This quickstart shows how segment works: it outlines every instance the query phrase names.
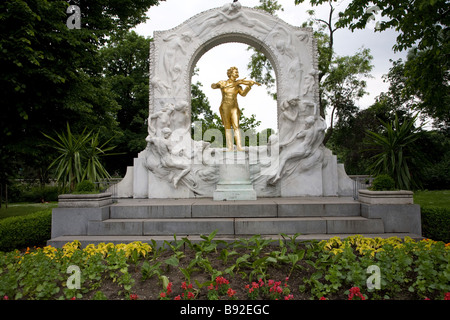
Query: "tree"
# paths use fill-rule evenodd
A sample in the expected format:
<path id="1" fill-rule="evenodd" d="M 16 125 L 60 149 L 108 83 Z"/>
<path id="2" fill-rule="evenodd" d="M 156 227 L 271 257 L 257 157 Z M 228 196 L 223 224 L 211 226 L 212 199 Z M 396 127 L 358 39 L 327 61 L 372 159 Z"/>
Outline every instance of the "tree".
<path id="1" fill-rule="evenodd" d="M 339 121 L 347 121 L 350 116 L 355 113 L 358 109 L 355 102 L 365 94 L 366 83 L 363 77 L 369 77 L 373 66 L 370 63 L 372 58 L 369 49 L 363 49 L 352 56 L 335 57 L 330 65 L 328 74 L 324 79 L 321 85 L 323 97 L 328 103 L 331 108 L 330 118 L 331 117 L 330 125 L 323 142 L 325 145 L 333 133 L 335 115 Z"/>
<path id="2" fill-rule="evenodd" d="M 100 182 L 104 179 L 109 179 L 110 175 L 101 163 L 100 158 L 109 155 L 108 152 L 116 147 L 105 147 L 110 142 L 108 141 L 100 145 L 99 138 L 99 133 L 93 134 L 93 131 L 86 132 L 86 128 L 80 135 L 73 134 L 67 122 L 67 133 L 57 133 L 55 138 L 44 133 L 42 134 L 52 142 L 51 147 L 57 151 L 57 156 L 50 165 L 49 168 L 55 168 L 55 178 L 64 190 L 67 188 L 72 192 L 76 185 L 84 180 L 88 180 L 92 182 Z"/>
<path id="3" fill-rule="evenodd" d="M 422 112 L 432 118 L 436 127 L 448 128 L 450 121 L 450 89 L 449 85 L 450 81 L 448 64 L 450 49 L 445 56 L 436 57 L 427 50 L 418 50 L 414 48 L 408 52 L 407 60 L 403 63 L 404 77 L 404 86 L 403 95 L 416 97 L 415 109 Z"/>
<path id="4" fill-rule="evenodd" d="M 381 22 L 377 31 L 382 31 L 393 28 L 399 32 L 396 43 L 393 48 L 395 51 L 410 50 L 408 60 L 405 64 L 406 85 L 411 92 L 417 92 L 421 99 L 421 103 L 417 106 L 436 120 L 448 125 L 450 119 L 449 74 L 450 66 L 448 57 L 450 53 L 450 31 L 449 26 L 450 18 L 448 1 L 444 0 L 393 1 L 381 0 L 370 1 L 352 0 L 340 17 L 339 26 L 347 26 L 352 30 L 365 28 L 367 22 L 371 16 L 367 9 L 371 6 L 377 6 L 385 20 Z"/>
<path id="5" fill-rule="evenodd" d="M 151 39 L 140 36 L 133 31 L 113 37 L 106 47 L 102 48 L 99 52 L 103 67 L 102 73 L 108 90 L 119 107 L 116 114 L 117 128 L 117 134 L 112 142 L 117 146 L 118 152 L 124 152 L 120 157 L 116 157 L 106 164 L 108 168 L 111 172 L 119 172 L 123 174 L 127 166 L 132 164 L 133 158 L 146 147 L 145 137 L 148 135 L 147 123 L 149 107 L 148 108 L 149 94 L 149 52 Z"/>
<path id="6" fill-rule="evenodd" d="M 394 119 L 391 117 L 392 111 L 388 105 L 377 102 L 365 109 L 360 110 L 354 114 L 352 114 L 343 121 L 339 121 L 335 126 L 333 130 L 333 134 L 326 145 L 337 155 L 339 162 L 344 164 L 347 173 L 356 175 L 361 174 L 371 174 L 368 168 L 372 162 L 371 158 L 376 154 L 376 152 L 367 150 L 367 146 L 365 142 L 366 130 L 378 133 L 382 133 L 382 125 L 380 120 L 387 122 Z"/>
<path id="7" fill-rule="evenodd" d="M 333 1 L 320 1 L 320 3 L 324 2 L 328 2 L 329 8 L 329 13 L 327 19 L 316 18 L 314 10 L 307 10 L 310 16 L 309 21 L 303 23 L 303 27 L 315 27 L 314 35 L 317 40 L 319 56 L 319 96 L 320 114 L 325 119 L 327 114 L 327 109 L 331 108 L 330 116 L 331 118 L 331 124 L 324 139 L 323 143 L 327 144 L 333 133 L 335 124 L 335 117 L 339 120 L 335 125 L 339 125 L 339 121 L 346 121 L 349 116 L 357 111 L 356 101 L 365 94 L 366 82 L 361 78 L 366 77 L 371 77 L 369 73 L 373 67 L 370 63 L 372 58 L 368 49 L 362 49 L 353 56 L 336 57 L 334 50 L 334 34 L 340 27 L 334 22 L 335 18 L 335 9 L 333 5 Z M 311 1 L 311 4 L 318 5 L 318 1 Z M 295 4 L 299 4 L 304 1 L 295 0 Z"/>
<path id="8" fill-rule="evenodd" d="M 401 124 L 397 115 L 392 123 L 388 123 L 380 120 L 383 125 L 384 132 L 380 134 L 372 131 L 367 131 L 368 143 L 374 150 L 379 152 L 373 158 L 373 163 L 370 168 L 374 175 L 387 174 L 393 178 L 397 188 L 409 190 L 409 189 L 418 187 L 420 184 L 420 167 L 417 162 L 417 154 L 414 148 L 414 142 L 419 138 L 418 129 L 413 127 L 418 115 L 413 116 L 412 119 L 404 119 Z M 413 166 L 415 170 L 411 170 Z"/>
<path id="9" fill-rule="evenodd" d="M 57 1 L 35 0 L 9 0 L 0 2 L 0 47 L 1 51 L 0 62 L 2 69 L 0 76 L 0 104 L 2 108 L 0 119 L 0 143 L 2 154 L 0 168 L 3 180 L 16 175 L 24 165 L 37 171 L 43 164 L 35 162 L 46 158 L 45 151 L 38 148 L 41 131 L 62 130 L 67 122 L 71 123 L 74 129 L 81 129 L 86 126 L 102 128 L 104 132 L 112 131 L 116 124 L 117 102 L 111 97 L 101 73 L 102 66 L 98 53 L 99 49 L 107 43 L 111 36 L 125 31 L 146 19 L 146 12 L 150 6 L 157 4 L 158 0 L 127 1 L 99 0 L 71 1 L 81 9 L 81 29 L 70 29 L 66 26 L 68 1 Z"/>
<path id="10" fill-rule="evenodd" d="M 328 72 L 334 55 L 334 34 L 340 28 L 335 24 L 333 22 L 335 9 L 333 5 L 332 1 L 327 1 L 330 7 L 328 16 L 327 20 L 315 17 L 315 10 L 309 10 L 307 11 L 310 16 L 310 20 L 304 23 L 302 27 L 311 26 L 309 27 L 317 26 L 317 31 L 315 32 L 315 36 L 318 40 L 319 58 L 319 83 L 322 79 Z M 296 6 L 304 1 L 295 0 Z"/>

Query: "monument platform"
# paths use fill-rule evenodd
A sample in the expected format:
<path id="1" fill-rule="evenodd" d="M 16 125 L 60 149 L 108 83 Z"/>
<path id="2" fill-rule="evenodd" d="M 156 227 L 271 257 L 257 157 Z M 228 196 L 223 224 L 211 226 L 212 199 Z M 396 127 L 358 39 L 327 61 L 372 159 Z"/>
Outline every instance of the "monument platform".
<path id="1" fill-rule="evenodd" d="M 386 225 L 382 217 L 365 217 L 362 203 L 351 198 L 343 197 L 295 197 L 291 198 L 261 198 L 255 201 L 215 201 L 210 198 L 188 199 L 119 199 L 116 203 L 98 208 L 54 208 L 52 220 L 52 239 L 48 240 L 49 245 L 59 247 L 74 240 L 79 240 L 84 246 L 90 243 L 98 244 L 102 242 L 125 243 L 135 241 L 150 242 L 154 240 L 159 245 L 174 239 L 174 234 L 178 237 L 187 237 L 193 241 L 201 241 L 200 235 L 207 235 L 217 230 L 216 239 L 231 241 L 241 238 L 247 238 L 257 234 L 263 237 L 277 239 L 283 234 L 289 235 L 300 234 L 297 240 L 328 239 L 335 236 L 344 237 L 357 234 L 369 237 L 387 237 L 391 236 L 421 238 L 420 232 L 415 232 L 414 228 L 397 229 Z M 407 207 L 414 211 L 417 205 Z M 407 215 L 405 208 L 402 213 Z"/>

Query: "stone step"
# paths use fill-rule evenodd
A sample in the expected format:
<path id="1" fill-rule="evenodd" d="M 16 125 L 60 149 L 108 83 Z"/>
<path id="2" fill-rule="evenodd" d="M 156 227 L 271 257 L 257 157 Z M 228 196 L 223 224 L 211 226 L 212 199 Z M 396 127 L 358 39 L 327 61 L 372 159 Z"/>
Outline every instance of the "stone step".
<path id="1" fill-rule="evenodd" d="M 110 206 L 110 219 L 132 219 L 185 218 L 213 218 L 280 217 L 320 217 L 325 216 L 329 217 L 360 216 L 361 214 L 360 203 L 350 198 L 342 198 L 330 197 L 328 198 L 323 198 L 319 201 L 314 199 L 282 198 L 273 199 L 269 198 L 258 199 L 258 201 L 214 201 L 210 199 L 184 199 L 168 201 L 161 200 L 129 201 L 122 200 L 118 203 Z"/>
<path id="2" fill-rule="evenodd" d="M 90 221 L 88 225 L 88 235 L 99 236 L 106 235 L 110 236 L 115 235 L 139 236 L 156 235 L 190 235 L 209 234 L 216 230 L 218 235 L 241 235 L 264 234 L 293 234 L 297 233 L 308 234 L 314 233 L 323 234 L 350 233 L 384 233 L 384 227 L 381 219 L 370 219 L 358 216 L 351 216 L 349 217 L 306 217 L 272 218 L 190 218 L 178 219 L 174 218 L 170 219 L 109 219 L 101 221 Z"/>
<path id="3" fill-rule="evenodd" d="M 174 241 L 174 235 L 170 236 L 61 236 L 49 240 L 47 244 L 60 249 L 65 244 L 77 240 L 81 242 L 83 248 L 89 244 L 110 243 L 116 244 L 125 243 L 130 243 L 135 241 L 139 241 L 150 244 L 154 241 L 157 247 L 162 247 L 165 241 L 170 242 Z M 309 234 L 307 235 L 300 235 L 296 237 L 296 241 L 302 241 L 327 240 L 333 237 L 338 237 L 342 239 L 355 235 L 353 234 Z M 384 233 L 382 234 L 361 234 L 362 236 L 370 238 L 382 238 L 397 237 L 402 238 L 409 237 L 416 240 L 420 240 L 424 238 L 420 235 L 409 233 Z M 230 243 L 240 239 L 248 239 L 252 236 L 233 236 L 235 235 L 225 236 L 216 236 L 213 240 L 220 241 L 224 241 Z M 270 239 L 275 240 L 274 245 L 278 244 L 278 240 L 283 238 L 279 235 L 261 235 L 261 239 Z M 195 244 L 204 240 L 198 235 L 190 235 L 186 237 Z M 185 237 L 178 236 L 177 236 L 177 241 Z M 294 235 L 287 235 L 291 237 Z"/>

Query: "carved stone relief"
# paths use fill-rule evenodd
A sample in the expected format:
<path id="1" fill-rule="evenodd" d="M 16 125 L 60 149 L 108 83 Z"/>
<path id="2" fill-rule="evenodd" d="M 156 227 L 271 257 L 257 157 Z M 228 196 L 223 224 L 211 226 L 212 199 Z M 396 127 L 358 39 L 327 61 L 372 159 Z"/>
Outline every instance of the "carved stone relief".
<path id="1" fill-rule="evenodd" d="M 250 177 L 258 196 L 324 195 L 322 190 L 328 189 L 322 186 L 322 168 L 326 166 L 330 154 L 322 144 L 326 125 L 317 108 L 318 102 L 317 48 L 311 29 L 295 27 L 263 11 L 244 7 L 237 1 L 198 14 L 174 29 L 155 32 L 150 54 L 150 101 L 148 127 L 147 147 L 134 162 L 139 165 L 140 174 L 134 174 L 135 179 L 134 186 L 140 186 L 148 184 L 147 193 L 149 198 L 162 197 L 211 197 L 218 180 L 218 167 L 222 161 L 223 148 L 213 148 L 209 142 L 191 139 L 190 94 L 191 75 L 196 63 L 206 51 L 222 43 L 239 42 L 254 46 L 268 57 L 274 68 L 277 81 L 278 113 L 278 133 L 271 136 L 267 144 L 247 148 L 246 155 L 250 160 Z M 134 191 L 140 198 L 145 191 Z M 296 192 L 291 186 L 303 186 Z M 308 190 L 308 184 L 315 185 Z"/>

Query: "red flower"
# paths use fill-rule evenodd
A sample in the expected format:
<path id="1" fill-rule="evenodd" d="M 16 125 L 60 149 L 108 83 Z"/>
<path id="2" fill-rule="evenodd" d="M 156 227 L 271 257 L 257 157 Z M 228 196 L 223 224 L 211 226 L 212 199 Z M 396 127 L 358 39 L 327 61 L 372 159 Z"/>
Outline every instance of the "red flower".
<path id="1" fill-rule="evenodd" d="M 175 297 L 174 300 L 181 300 L 181 296 L 179 295 Z"/>
<path id="2" fill-rule="evenodd" d="M 165 298 L 166 297 L 166 293 L 165 292 L 161 292 L 160 294 L 160 298 Z"/>
<path id="3" fill-rule="evenodd" d="M 167 289 L 167 294 L 173 293 L 172 292 L 172 288 L 171 290 L 173 283 L 171 282 L 169 282 L 166 289 Z"/>
<path id="4" fill-rule="evenodd" d="M 9 298 L 6 294 L 3 298 L 3 300 L 9 300 Z"/>
<path id="5" fill-rule="evenodd" d="M 236 293 L 236 291 L 231 289 L 230 287 L 227 292 L 227 294 L 230 298 L 234 296 Z"/>
<path id="6" fill-rule="evenodd" d="M 361 300 L 365 300 L 365 298 L 360 291 L 360 288 L 358 287 L 352 287 L 349 291 L 349 293 L 348 300 L 352 300 L 354 296 L 356 296 L 360 298 Z"/>
<path id="7" fill-rule="evenodd" d="M 450 292 L 447 292 L 444 297 L 444 300 L 450 300 Z"/>
<path id="8" fill-rule="evenodd" d="M 192 292 L 188 292 L 188 293 L 187 299 L 191 300 L 189 299 L 194 299 L 195 296 Z"/>
<path id="9" fill-rule="evenodd" d="M 219 276 L 216 278 L 216 282 L 219 286 L 219 284 L 229 284 L 229 281 L 225 278 L 221 276 Z"/>
<path id="10" fill-rule="evenodd" d="M 326 299 L 323 295 L 319 300 L 327 300 L 327 297 Z"/>
<path id="11" fill-rule="evenodd" d="M 136 294 L 130 294 L 130 300 L 137 300 L 138 299 L 138 295 Z"/>

